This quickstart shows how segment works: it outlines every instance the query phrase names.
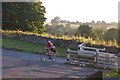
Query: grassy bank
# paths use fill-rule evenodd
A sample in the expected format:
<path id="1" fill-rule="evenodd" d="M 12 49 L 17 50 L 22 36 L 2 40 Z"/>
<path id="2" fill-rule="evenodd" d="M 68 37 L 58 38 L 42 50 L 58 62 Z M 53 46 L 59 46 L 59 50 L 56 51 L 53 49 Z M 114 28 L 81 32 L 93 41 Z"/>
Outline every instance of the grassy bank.
<path id="1" fill-rule="evenodd" d="M 44 46 L 45 45 L 32 43 L 29 42 L 21 41 L 13 39 L 7 39 L 3 38 L 2 41 L 2 47 L 6 49 L 15 50 L 19 51 L 30 52 L 38 54 L 42 53 Z M 59 54 L 59 56 L 64 57 L 66 57 L 67 54 L 66 51 L 68 49 L 57 46 L 56 48 Z"/>

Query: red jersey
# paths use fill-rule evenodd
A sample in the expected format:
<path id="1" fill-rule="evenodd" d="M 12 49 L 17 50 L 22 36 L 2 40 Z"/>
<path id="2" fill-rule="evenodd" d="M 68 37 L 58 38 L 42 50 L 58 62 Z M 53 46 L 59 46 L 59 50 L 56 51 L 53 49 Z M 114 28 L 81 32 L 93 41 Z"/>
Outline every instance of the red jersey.
<path id="1" fill-rule="evenodd" d="M 47 44 L 46 45 L 47 48 L 52 48 L 52 46 L 55 46 L 51 43 L 49 43 Z"/>

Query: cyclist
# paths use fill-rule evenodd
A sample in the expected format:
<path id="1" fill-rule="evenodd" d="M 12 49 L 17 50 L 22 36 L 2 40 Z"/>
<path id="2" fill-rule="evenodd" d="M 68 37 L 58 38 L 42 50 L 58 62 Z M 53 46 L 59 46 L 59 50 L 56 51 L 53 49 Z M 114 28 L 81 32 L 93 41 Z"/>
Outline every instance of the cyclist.
<path id="1" fill-rule="evenodd" d="M 48 51 L 49 59 L 52 59 L 50 58 L 53 52 L 54 54 L 56 52 L 54 44 L 50 41 L 47 41 L 49 42 L 45 45 L 45 49 L 49 50 Z"/>

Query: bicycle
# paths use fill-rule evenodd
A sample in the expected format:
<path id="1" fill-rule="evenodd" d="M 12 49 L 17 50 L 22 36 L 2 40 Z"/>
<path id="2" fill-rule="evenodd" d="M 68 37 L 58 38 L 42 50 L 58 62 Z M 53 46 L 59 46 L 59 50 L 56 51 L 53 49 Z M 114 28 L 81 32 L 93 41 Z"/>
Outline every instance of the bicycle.
<path id="1" fill-rule="evenodd" d="M 55 51 L 52 51 L 48 49 L 43 49 L 42 55 L 41 53 L 40 55 L 40 59 L 41 61 L 45 61 L 52 60 L 54 62 L 58 59 L 55 57 L 59 54 Z"/>

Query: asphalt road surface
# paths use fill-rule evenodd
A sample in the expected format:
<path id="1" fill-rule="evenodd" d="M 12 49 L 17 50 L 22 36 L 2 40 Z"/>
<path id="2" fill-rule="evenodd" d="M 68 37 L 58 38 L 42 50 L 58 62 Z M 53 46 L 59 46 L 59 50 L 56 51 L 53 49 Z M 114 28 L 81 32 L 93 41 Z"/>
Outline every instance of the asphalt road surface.
<path id="1" fill-rule="evenodd" d="M 89 75 L 93 74 L 94 72 L 99 71 L 95 69 L 82 67 L 70 65 L 64 64 L 66 60 L 67 59 L 62 58 L 58 58 L 57 62 L 53 62 L 49 60 L 45 62 L 40 60 L 39 55 L 37 54 L 28 53 L 15 51 L 8 50 L 4 50 L 3 48 L 2 53 L 2 78 L 84 78 Z"/>

